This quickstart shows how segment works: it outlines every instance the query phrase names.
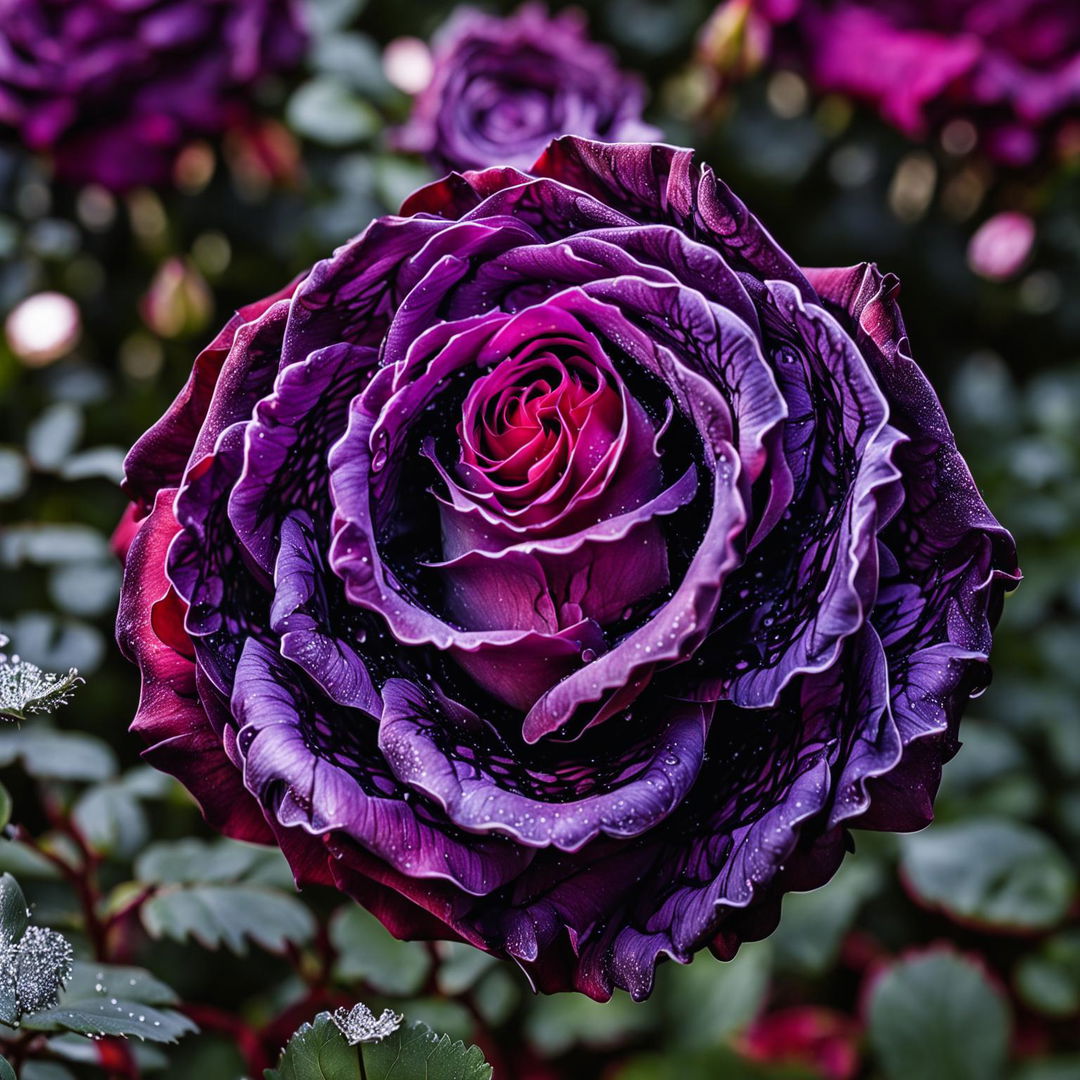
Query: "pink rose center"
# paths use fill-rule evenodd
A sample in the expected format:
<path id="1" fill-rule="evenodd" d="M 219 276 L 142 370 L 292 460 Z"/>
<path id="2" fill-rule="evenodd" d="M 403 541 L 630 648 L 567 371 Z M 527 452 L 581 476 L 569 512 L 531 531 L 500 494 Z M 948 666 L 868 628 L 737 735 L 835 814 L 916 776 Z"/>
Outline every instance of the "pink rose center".
<path id="1" fill-rule="evenodd" d="M 580 354 L 547 347 L 509 357 L 475 383 L 466 399 L 458 432 L 461 448 L 459 475 L 473 492 L 492 494 L 505 509 L 520 509 L 546 497 L 573 496 L 596 471 L 619 437 L 624 421 L 622 396 L 612 383 L 614 377 Z"/>

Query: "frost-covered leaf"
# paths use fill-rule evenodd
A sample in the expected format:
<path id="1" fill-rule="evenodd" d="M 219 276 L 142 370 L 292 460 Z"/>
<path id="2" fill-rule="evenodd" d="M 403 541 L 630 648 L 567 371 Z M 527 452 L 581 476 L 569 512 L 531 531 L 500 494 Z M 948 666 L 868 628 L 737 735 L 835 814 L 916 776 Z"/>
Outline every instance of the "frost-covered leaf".
<path id="1" fill-rule="evenodd" d="M 32 715 L 50 713 L 69 702 L 78 686 L 84 682 L 73 667 L 66 675 L 48 672 L 14 654 L 3 651 L 8 645 L 7 639 L 0 635 L 0 718 L 20 721 Z"/>
<path id="2" fill-rule="evenodd" d="M 71 945 L 59 932 L 45 927 L 30 925 L 17 944 L 8 947 L 0 953 L 0 964 L 6 975 L 9 971 L 14 980 L 17 1009 L 22 1014 L 35 1014 L 56 1004 L 64 985 L 69 981 L 72 972 L 73 952 Z"/>
<path id="3" fill-rule="evenodd" d="M 377 1017 L 366 1004 L 360 1002 L 349 1008 L 342 1007 L 331 1013 L 331 1019 L 341 1032 L 350 1046 L 379 1042 L 396 1032 L 400 1027 L 403 1017 L 389 1009 L 385 1009 Z"/>
<path id="4" fill-rule="evenodd" d="M 85 1035 L 102 1036 L 106 1035 L 135 1037 L 156 1042 L 170 1042 L 197 1030 L 196 1025 L 180 1013 L 167 1007 L 176 1003 L 176 996 L 167 986 L 142 969 L 116 966 L 76 963 L 69 984 L 55 1007 L 24 1018 L 23 1028 L 40 1031 L 69 1031 Z"/>
<path id="5" fill-rule="evenodd" d="M 310 940 L 315 931 L 315 921 L 307 907 L 296 898 L 266 887 L 251 885 L 194 884 L 189 886 L 165 886 L 141 907 L 140 914 L 144 927 L 153 938 L 167 937 L 179 941 L 195 940 L 206 948 L 215 949 L 223 945 L 238 955 L 245 955 L 249 940 L 271 952 L 283 952 L 289 943 L 302 944 Z"/>

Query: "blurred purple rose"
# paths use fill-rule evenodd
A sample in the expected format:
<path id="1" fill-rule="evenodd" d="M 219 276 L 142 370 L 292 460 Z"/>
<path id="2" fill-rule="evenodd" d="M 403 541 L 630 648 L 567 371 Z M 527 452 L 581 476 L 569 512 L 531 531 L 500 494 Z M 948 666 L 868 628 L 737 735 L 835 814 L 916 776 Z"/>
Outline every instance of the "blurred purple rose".
<path id="1" fill-rule="evenodd" d="M 644 84 L 635 76 L 620 71 L 610 49 L 588 39 L 583 15 L 574 9 L 550 16 L 542 5 L 528 3 L 509 17 L 490 16 L 470 7 L 459 8 L 437 34 L 433 43 L 434 73 L 427 87 L 416 97 L 409 122 L 396 133 L 399 148 L 424 154 L 437 171 L 476 169 L 499 163 L 527 169 L 552 138 L 566 133 L 604 141 L 653 139 L 659 132 L 640 120 L 645 98 Z"/>
<path id="2" fill-rule="evenodd" d="M 1064 118 L 1080 116 L 1080 5 L 1073 0 L 751 0 L 749 17 L 759 33 L 773 29 L 773 53 L 780 62 L 795 64 L 820 91 L 850 94 L 877 107 L 883 118 L 912 138 L 922 138 L 956 119 L 973 123 L 989 156 L 1009 165 L 1024 165 L 1036 157 L 1048 137 L 1053 138 Z M 748 0 L 727 0 L 720 10 L 731 7 L 746 9 Z"/>
<path id="3" fill-rule="evenodd" d="M 277 295 L 241 311 L 198 359 L 186 389 L 128 456 L 126 486 L 135 504 L 117 534 L 128 557 L 117 633 L 143 673 L 143 694 L 134 726 L 152 763 L 184 780 L 213 824 L 233 836 L 280 843 L 300 880 L 334 884 L 370 908 L 399 936 L 456 938 L 517 961 L 540 988 L 608 996 L 616 985 L 645 997 L 660 957 L 685 961 L 706 945 L 722 958 L 775 925 L 783 892 L 823 884 L 843 859 L 849 826 L 902 830 L 924 825 L 967 698 L 986 684 L 991 630 L 1016 571 L 1014 544 L 981 500 L 932 390 L 910 356 L 892 279 L 871 266 L 811 271 L 799 269 L 730 191 L 684 149 L 560 138 L 526 174 L 505 167 L 452 176 L 423 190 Z"/>
<path id="4" fill-rule="evenodd" d="M 297 0 L 47 0 L 0 0 L 0 126 L 15 130 L 28 147 L 51 154 L 58 176 L 73 183 L 97 182 L 113 190 L 166 182 L 178 151 L 194 137 L 214 134 L 245 119 L 245 99 L 262 75 L 296 64 L 305 45 Z"/>

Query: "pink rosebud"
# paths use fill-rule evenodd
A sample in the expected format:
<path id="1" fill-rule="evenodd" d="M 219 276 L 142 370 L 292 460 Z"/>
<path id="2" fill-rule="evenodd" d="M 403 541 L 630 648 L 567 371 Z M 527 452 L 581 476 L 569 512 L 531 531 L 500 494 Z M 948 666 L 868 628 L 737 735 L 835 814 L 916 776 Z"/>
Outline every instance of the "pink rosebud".
<path id="1" fill-rule="evenodd" d="M 717 8 L 704 26 L 699 39 L 699 55 L 704 62 L 716 71 L 722 81 L 743 79 L 757 72 L 770 54 L 772 36 L 770 24 L 754 9 L 753 0 L 729 0 Z"/>
<path id="2" fill-rule="evenodd" d="M 213 300 L 205 280 L 189 260 L 172 256 L 160 265 L 149 287 L 139 303 L 140 314 L 149 328 L 161 337 L 172 338 L 197 331 L 205 325 L 212 311 Z"/>
<path id="3" fill-rule="evenodd" d="M 1035 224 L 1028 215 L 1013 211 L 1006 211 L 995 215 L 983 223 L 973 235 L 968 245 L 967 258 L 970 268 L 979 276 L 995 281 L 1004 281 L 1015 275 L 1021 268 L 1030 254 L 1035 238 Z"/>

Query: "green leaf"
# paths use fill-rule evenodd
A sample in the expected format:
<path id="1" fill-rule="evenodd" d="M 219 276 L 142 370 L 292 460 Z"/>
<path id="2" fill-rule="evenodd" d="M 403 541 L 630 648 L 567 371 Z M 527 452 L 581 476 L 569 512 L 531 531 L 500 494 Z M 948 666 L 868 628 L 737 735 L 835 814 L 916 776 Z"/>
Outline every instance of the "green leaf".
<path id="1" fill-rule="evenodd" d="M 1029 1061 L 1020 1066 L 1011 1076 L 1011 1080 L 1075 1080 L 1080 1074 L 1080 1054 L 1063 1057 Z"/>
<path id="2" fill-rule="evenodd" d="M 139 881 L 149 884 L 215 884 L 236 882 L 249 878 L 267 861 L 280 862 L 280 854 L 266 848 L 227 839 L 210 842 L 194 839 L 186 839 L 178 841 L 154 843 L 135 860 L 135 875 Z"/>
<path id="3" fill-rule="evenodd" d="M 4 785 L 0 783 L 0 831 L 10 823 L 12 810 L 12 800 L 10 794 Z"/>
<path id="4" fill-rule="evenodd" d="M 248 939 L 268 951 L 282 953 L 288 943 L 303 944 L 315 934 L 315 920 L 307 907 L 296 898 L 266 887 L 245 884 L 235 885 L 167 886 L 148 900 L 139 910 L 145 930 L 154 938 L 168 937 L 182 942 L 193 938 L 206 948 L 215 949 L 223 945 L 238 955 L 246 955 Z"/>
<path id="5" fill-rule="evenodd" d="M 21 939 L 29 924 L 26 899 L 17 881 L 9 873 L 3 873 L 0 877 L 0 934 L 4 943 L 12 943 Z"/>
<path id="6" fill-rule="evenodd" d="M 1002 1074 L 1010 1038 L 1011 1017 L 1006 1004 L 978 964 L 954 952 L 937 948 L 901 961 L 882 975 L 872 988 L 868 1008 L 870 1042 L 886 1076 L 892 1080 L 993 1080 Z"/>
<path id="7" fill-rule="evenodd" d="M 499 962 L 492 956 L 466 943 L 440 942 L 437 947 L 440 962 L 437 973 L 437 981 L 440 992 L 449 997 L 454 997 L 462 994 L 474 985 L 482 976 L 493 968 Z"/>
<path id="8" fill-rule="evenodd" d="M 78 799 L 73 808 L 72 815 L 84 838 L 95 852 L 123 858 L 129 857 L 145 846 L 149 833 L 148 823 L 138 800 L 122 782 L 110 782 L 91 787 Z"/>
<path id="9" fill-rule="evenodd" d="M 722 963 L 705 954 L 687 966 L 672 964 L 663 966 L 657 973 L 657 989 L 662 993 L 665 1006 L 665 1029 L 674 1045 L 684 1050 L 697 1050 L 717 1046 L 752 1021 L 764 1003 L 772 970 L 772 946 L 768 941 L 745 944 L 732 960 Z"/>
<path id="10" fill-rule="evenodd" d="M 19 878 L 30 878 L 42 880 L 57 880 L 62 876 L 59 868 L 36 849 L 19 841 L 0 840 L 0 872 L 8 872 Z"/>
<path id="11" fill-rule="evenodd" d="M 490 1080 L 492 1072 L 480 1048 L 453 1041 L 446 1035 L 438 1036 L 423 1024 L 414 1024 L 397 1032 L 381 1042 L 364 1046 L 363 1053 L 368 1080 Z"/>
<path id="12" fill-rule="evenodd" d="M 819 1080 L 821 1073 L 794 1066 L 760 1065 L 747 1061 L 730 1049 L 719 1048 L 706 1052 L 699 1052 L 691 1054 L 671 1053 L 637 1056 L 627 1065 L 615 1072 L 612 1080 Z"/>
<path id="13" fill-rule="evenodd" d="M 196 1025 L 180 1013 L 165 1007 L 176 1003 L 176 996 L 170 988 L 142 969 L 117 966 L 75 963 L 72 977 L 55 1007 L 23 1017 L 23 1028 L 37 1031 L 69 1031 L 86 1035 L 132 1036 L 156 1042 L 174 1042 L 182 1036 L 197 1030 Z"/>
<path id="14" fill-rule="evenodd" d="M 277 1069 L 264 1071 L 264 1080 L 361 1080 L 357 1049 L 350 1046 L 327 1012 L 317 1014 L 313 1022 L 302 1025 L 288 1042 Z"/>
<path id="15" fill-rule="evenodd" d="M 1037 952 L 1029 952 L 1021 958 L 1015 972 L 1015 984 L 1021 998 L 1032 1008 L 1049 1016 L 1063 1018 L 1080 1012 L 1080 931 L 1072 930 L 1059 934 L 1044 941 Z"/>
<path id="16" fill-rule="evenodd" d="M 383 96 L 390 92 L 391 88 L 383 72 L 381 52 L 373 40 L 365 35 L 353 32 L 330 35 L 315 42 L 311 56 L 311 64 L 319 74 L 331 77 L 360 92 L 372 96 Z"/>
<path id="17" fill-rule="evenodd" d="M 311 34 L 317 38 L 332 34 L 345 28 L 353 22 L 364 8 L 366 0 L 308 0 L 307 13 Z"/>
<path id="18" fill-rule="evenodd" d="M 27 728 L 0 731 L 0 767 L 20 761 L 28 774 L 36 778 L 99 782 L 109 779 L 116 773 L 116 760 L 114 754 L 104 742 L 92 736 L 77 732 L 60 731 L 37 725 Z"/>
<path id="19" fill-rule="evenodd" d="M 466 1007 L 460 1002 L 441 997 L 425 997 L 411 999 L 407 1005 L 410 1022 L 423 1024 L 433 1031 L 447 1034 L 453 1040 L 463 1040 L 469 1037 L 475 1026 L 475 1020 Z"/>
<path id="20" fill-rule="evenodd" d="M 39 1060 L 32 1060 L 25 1063 L 21 1071 L 21 1080 L 76 1080 L 75 1075 L 67 1068 L 59 1063 Z"/>
<path id="21" fill-rule="evenodd" d="M 17 1080 L 16 1074 L 11 1066 L 6 1059 L 0 1057 L 0 1080 Z"/>
<path id="22" fill-rule="evenodd" d="M 791 894 L 784 898 L 782 920 L 770 940 L 774 948 L 777 968 L 803 975 L 815 975 L 825 973 L 833 963 L 844 935 L 851 925 L 860 907 L 882 885 L 881 867 L 860 852 L 859 858 L 847 859 L 827 886 L 807 893 Z"/>
<path id="23" fill-rule="evenodd" d="M 998 929 L 1024 932 L 1052 927 L 1065 916 L 1076 894 L 1077 880 L 1073 867 L 1052 841 L 1037 829 L 1008 820 L 988 819 L 938 826 L 902 839 L 901 872 L 919 901 L 956 919 Z"/>
<path id="24" fill-rule="evenodd" d="M 617 1047 L 631 1036 L 647 1032 L 660 1020 L 655 1010 L 646 1010 L 621 991 L 603 1004 L 574 993 L 559 993 L 535 998 L 526 1016 L 526 1031 L 532 1045 L 543 1055 L 559 1056 L 577 1044 L 599 1050 Z"/>
<path id="25" fill-rule="evenodd" d="M 289 124 L 297 133 L 323 145 L 339 147 L 367 140 L 377 132 L 381 123 L 378 113 L 366 102 L 335 78 L 320 76 L 301 85 L 289 99 L 286 112 Z"/>
<path id="26" fill-rule="evenodd" d="M 973 922 L 999 930 L 1027 931 L 1048 929 L 1064 918 L 1077 892 L 1077 873 L 1051 840 L 1036 829 L 1013 821 L 988 819 L 936 826 L 902 839 L 901 872 L 920 902 L 963 922 Z"/>
<path id="27" fill-rule="evenodd" d="M 339 953 L 335 974 L 341 982 L 362 981 L 378 992 L 394 996 L 408 997 L 417 993 L 424 984 L 431 966 L 431 960 L 427 950 L 422 943 L 398 941 L 375 917 L 359 906 L 351 905 L 337 911 L 331 920 L 329 930 L 331 941 Z M 469 951 L 479 953 L 475 948 Z"/>

